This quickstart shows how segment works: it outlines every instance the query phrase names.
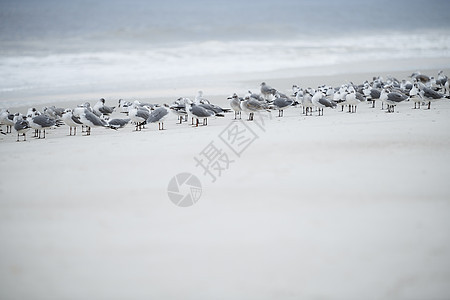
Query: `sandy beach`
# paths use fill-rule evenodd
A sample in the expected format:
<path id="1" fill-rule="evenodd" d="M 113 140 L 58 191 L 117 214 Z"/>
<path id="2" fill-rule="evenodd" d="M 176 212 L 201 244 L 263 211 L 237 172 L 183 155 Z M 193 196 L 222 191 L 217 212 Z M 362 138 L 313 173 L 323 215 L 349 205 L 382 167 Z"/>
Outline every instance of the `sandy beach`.
<path id="1" fill-rule="evenodd" d="M 208 126 L 193 127 L 186 123 L 178 124 L 174 115 L 165 124 L 166 130 L 160 132 L 154 123 L 137 133 L 131 125 L 118 131 L 94 127 L 91 136 L 69 136 L 68 126 L 47 131 L 47 139 L 36 140 L 28 133 L 27 142 L 16 142 L 16 134 L 0 135 L 0 168 L 3 173 L 0 180 L 0 295 L 2 299 L 360 299 L 446 299 L 450 294 L 450 188 L 447 184 L 450 173 L 450 101 L 442 100 L 432 104 L 431 110 L 413 109 L 414 102 L 401 102 L 391 114 L 362 102 L 355 114 L 329 109 L 321 116 L 303 116 L 300 108 L 289 108 L 281 119 L 275 110 L 256 122 L 233 120 L 233 114 L 210 120 Z M 212 102 L 228 107 L 226 97 L 235 92 L 242 94 L 251 89 L 257 91 L 262 80 L 283 91 L 288 91 L 293 84 L 315 87 L 320 84 L 338 85 L 351 81 L 359 83 L 378 75 L 391 75 L 402 79 L 418 69 L 405 66 L 382 72 L 373 66 L 364 73 L 348 70 L 347 74 L 320 76 L 295 75 L 289 70 L 280 75 L 233 79 L 227 86 L 207 89 L 199 86 L 146 98 L 157 103 L 170 102 L 181 96 L 193 97 L 200 88 Z M 178 207 L 168 197 L 168 183 L 176 175 L 184 172 L 194 174 L 201 181 L 202 193 L 197 203 L 189 207 Z M 214 171 L 215 179 L 195 162 L 212 144 L 227 163 L 220 172 Z M 245 129 L 252 142 L 235 153 L 228 133 L 230 128 Z M 70 98 L 49 103 L 57 106 L 72 107 L 91 98 L 94 105 L 97 94 L 81 101 Z M 121 94 L 105 95 L 108 105 L 115 105 Z M 425 73 L 436 74 L 439 68 L 434 66 L 420 69 Z M 27 106 L 15 107 L 12 111 L 26 111 Z M 125 117 L 117 112 L 114 117 Z"/>

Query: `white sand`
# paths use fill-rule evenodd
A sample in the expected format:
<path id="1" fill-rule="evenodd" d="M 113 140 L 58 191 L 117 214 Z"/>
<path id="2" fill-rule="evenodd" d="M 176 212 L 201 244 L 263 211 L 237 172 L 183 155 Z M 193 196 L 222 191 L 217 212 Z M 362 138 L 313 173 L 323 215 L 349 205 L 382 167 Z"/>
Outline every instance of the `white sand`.
<path id="1" fill-rule="evenodd" d="M 165 131 L 157 131 L 157 126 L 151 125 L 141 132 L 132 132 L 132 126 L 118 131 L 94 128 L 90 137 L 80 135 L 69 137 L 67 127 L 49 131 L 46 139 L 15 143 L 15 134 L 0 137 L 1 170 L 0 191 L 0 299 L 244 299 L 444 299 L 450 296 L 450 136 L 450 101 L 433 103 L 431 110 L 412 110 L 413 102 L 401 103 L 391 115 L 362 103 L 355 114 L 326 109 L 323 117 L 304 117 L 300 108 L 287 109 L 282 119 L 273 111 L 271 120 L 266 120 L 263 131 L 253 123 L 245 122 L 259 136 L 238 158 L 219 140 L 219 135 L 232 120 L 232 113 L 221 119 L 210 120 L 207 127 L 192 128 L 185 124 L 175 124 L 175 118 L 167 122 Z M 203 193 L 198 203 L 188 208 L 176 207 L 167 197 L 168 180 L 180 172 L 196 173 L 203 185 Z M 234 160 L 214 184 L 196 165 L 194 159 L 212 141 Z M 274 80 L 267 82 L 283 90 L 299 82 L 295 78 Z M 225 103 L 225 96 L 217 96 L 213 101 Z M 242 81 L 241 90 L 252 84 Z M 360 75 L 351 75 L 362 80 L 371 79 Z"/>

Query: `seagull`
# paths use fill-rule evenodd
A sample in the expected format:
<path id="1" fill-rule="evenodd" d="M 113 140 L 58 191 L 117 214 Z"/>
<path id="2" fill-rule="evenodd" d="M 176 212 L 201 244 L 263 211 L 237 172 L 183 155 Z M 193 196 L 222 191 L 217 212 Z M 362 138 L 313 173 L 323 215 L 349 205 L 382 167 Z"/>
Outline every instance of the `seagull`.
<path id="1" fill-rule="evenodd" d="M 92 126 L 93 127 L 102 127 L 111 128 L 106 121 L 102 119 L 97 116 L 92 112 L 85 108 L 75 108 L 73 112 L 74 116 L 79 118 L 82 123 L 86 126 L 87 126 L 86 135 L 90 135 Z"/>
<path id="2" fill-rule="evenodd" d="M 324 93 L 321 91 L 319 90 L 315 92 L 311 99 L 312 105 L 318 108 L 319 116 L 323 115 L 323 108 L 325 107 L 329 107 L 333 108 L 337 105 L 325 97 Z"/>
<path id="3" fill-rule="evenodd" d="M 264 101 L 262 102 L 266 101 L 261 95 L 254 93 L 253 93 L 249 90 L 248 89 L 248 93 L 251 98 L 254 98 L 259 101 Z"/>
<path id="4" fill-rule="evenodd" d="M 147 119 L 147 123 L 154 123 L 158 122 L 158 130 L 164 130 L 163 126 L 164 124 L 164 120 L 169 116 L 169 112 L 170 110 L 168 105 L 166 104 L 164 104 L 164 106 L 156 108 L 156 109 L 152 111 Z"/>
<path id="5" fill-rule="evenodd" d="M 372 101 L 372 108 L 375 108 L 375 102 L 378 98 L 379 101 L 381 94 L 381 90 L 377 88 L 372 88 L 370 91 L 370 98 Z"/>
<path id="6" fill-rule="evenodd" d="M 380 98 L 381 101 L 386 103 L 388 108 L 388 113 L 390 113 L 394 112 L 394 109 L 397 104 L 409 98 L 408 97 L 408 96 L 398 92 L 390 92 L 388 89 L 384 88 L 381 93 Z"/>
<path id="7" fill-rule="evenodd" d="M 300 104 L 302 107 L 303 112 L 301 113 L 305 114 L 305 108 L 302 104 L 304 93 L 303 89 L 297 86 L 298 85 L 293 85 L 292 90 L 293 88 L 293 96 L 296 98 L 295 103 Z"/>
<path id="8" fill-rule="evenodd" d="M 270 95 L 274 96 L 277 91 L 277 90 L 268 85 L 264 82 L 262 82 L 260 86 L 260 90 L 263 95 L 265 98 L 266 100 Z"/>
<path id="9" fill-rule="evenodd" d="M 420 109 L 420 106 L 423 101 L 419 88 L 417 83 L 414 83 L 412 88 L 410 89 L 409 94 L 410 100 L 411 98 L 414 102 L 414 109 Z"/>
<path id="10" fill-rule="evenodd" d="M 196 122 L 195 126 L 198 127 L 199 123 L 199 119 L 202 118 L 203 120 L 203 125 L 207 126 L 207 119 L 208 117 L 212 117 L 216 115 L 214 111 L 206 109 L 205 107 L 198 105 L 194 103 L 191 103 L 191 106 L 189 110 L 195 119 L 196 117 Z"/>
<path id="11" fill-rule="evenodd" d="M 445 84 L 445 83 L 448 79 L 448 77 L 444 74 L 442 73 L 445 71 L 441 70 L 438 73 L 437 83 L 441 85 Z"/>
<path id="12" fill-rule="evenodd" d="M 126 101 L 122 100 L 124 99 L 119 99 L 119 105 L 118 103 L 119 112 L 123 113 L 128 114 L 129 107 L 132 105 L 132 102 Z"/>
<path id="13" fill-rule="evenodd" d="M 44 114 L 49 116 L 50 118 L 57 119 L 61 117 L 62 117 L 62 113 L 63 113 L 65 109 L 63 108 L 56 108 L 55 106 L 51 106 L 49 107 L 44 107 L 43 110 Z"/>
<path id="14" fill-rule="evenodd" d="M 372 108 L 375 108 L 375 100 L 378 99 L 379 99 L 381 92 L 379 89 L 375 88 L 373 88 L 370 84 L 366 82 L 364 85 L 363 91 L 363 95 L 366 97 L 367 101 L 371 101 L 372 103 Z"/>
<path id="15" fill-rule="evenodd" d="M 133 102 L 134 105 L 136 102 L 138 107 L 150 110 L 156 109 L 154 108 L 159 107 L 161 106 L 158 104 L 147 103 L 143 102 L 145 103 L 136 100 L 136 101 Z"/>
<path id="16" fill-rule="evenodd" d="M 34 117 L 31 116 L 33 115 L 29 115 L 27 119 L 28 122 L 30 127 L 34 129 L 38 132 L 38 136 L 37 136 L 40 140 L 41 136 L 41 133 L 42 129 L 44 133 L 43 135 L 43 139 L 45 139 L 46 135 L 46 129 L 48 129 L 55 126 L 58 127 L 61 125 L 54 119 L 46 115 L 38 115 Z"/>
<path id="17" fill-rule="evenodd" d="M 412 73 L 412 75 L 408 76 L 416 80 L 425 84 L 430 82 L 430 77 L 426 75 L 421 74 L 419 71 L 415 71 L 417 72 Z"/>
<path id="18" fill-rule="evenodd" d="M 203 92 L 200 90 L 195 98 L 195 103 L 200 106 L 204 107 L 205 109 L 214 111 L 217 114 L 215 115 L 220 114 L 232 111 L 229 109 L 221 108 L 220 106 L 213 104 L 207 99 L 203 97 Z"/>
<path id="19" fill-rule="evenodd" d="M 257 111 L 265 110 L 269 112 L 267 104 L 263 102 L 261 102 L 247 95 L 241 102 L 241 109 L 245 112 L 249 114 L 248 121 L 252 121 L 254 117 L 254 112 L 259 112 Z"/>
<path id="20" fill-rule="evenodd" d="M 26 116 L 30 116 L 34 117 L 43 114 L 35 108 L 29 108 L 27 112 Z"/>
<path id="21" fill-rule="evenodd" d="M 93 112 L 98 116 L 104 115 L 107 116 L 113 113 L 115 107 L 110 107 L 105 105 L 105 100 L 106 99 L 102 98 L 94 105 L 93 110 Z"/>
<path id="22" fill-rule="evenodd" d="M 130 108 L 129 113 L 128 115 L 132 122 L 136 123 L 136 127 L 135 131 L 140 131 L 145 124 L 150 114 L 149 110 L 147 108 L 141 107 L 139 105 L 139 101 L 135 100 Z"/>
<path id="23" fill-rule="evenodd" d="M 112 119 L 108 121 L 107 121 L 110 128 L 115 129 L 117 129 L 125 127 L 131 120 L 132 119 L 129 118 L 125 119 Z"/>
<path id="24" fill-rule="evenodd" d="M 301 90 L 297 93 L 296 100 L 301 103 L 302 107 L 303 107 L 303 111 L 306 116 L 308 116 L 308 111 L 312 117 L 312 109 L 314 105 L 313 106 L 312 99 L 312 92 L 315 92 L 310 88 L 305 89 L 307 90 Z"/>
<path id="25" fill-rule="evenodd" d="M 75 136 L 77 127 L 79 127 L 83 125 L 83 124 L 79 118 L 74 116 L 71 109 L 65 109 L 65 110 L 62 116 L 62 119 L 65 124 L 68 125 L 70 130 L 69 135 L 72 136 L 72 128 L 74 132 L 74 134 Z"/>
<path id="26" fill-rule="evenodd" d="M 344 84 L 339 87 L 339 89 L 334 93 L 333 98 L 333 102 L 340 105 L 341 107 L 341 111 L 344 111 L 344 107 L 347 103 L 346 100 L 346 96 L 348 93 L 348 89 L 347 91 L 348 85 L 346 84 Z"/>
<path id="27" fill-rule="evenodd" d="M 413 88 L 413 84 L 411 82 L 404 79 L 403 79 L 400 84 L 400 89 L 404 91 L 408 91 L 408 92 Z"/>
<path id="28" fill-rule="evenodd" d="M 229 100 L 231 108 L 234 110 L 235 114 L 234 120 L 235 118 L 236 120 L 238 115 L 241 120 L 241 112 L 242 110 L 240 105 L 242 97 L 241 99 L 235 92 L 233 95 L 227 98 Z"/>
<path id="29" fill-rule="evenodd" d="M 178 116 L 179 124 L 181 124 L 183 122 L 183 118 L 186 122 L 188 114 L 186 106 L 189 102 L 189 105 L 192 101 L 188 98 L 180 97 L 169 107 L 174 114 Z"/>
<path id="30" fill-rule="evenodd" d="M 450 96 L 446 96 L 437 92 L 432 89 L 427 87 L 423 87 L 420 91 L 419 93 L 423 99 L 427 102 L 428 102 L 428 109 L 430 109 L 431 103 L 444 98 L 450 99 Z"/>
<path id="31" fill-rule="evenodd" d="M 26 140 L 26 131 L 27 133 L 30 129 L 30 126 L 25 116 L 21 117 L 17 117 L 16 115 L 16 120 L 14 124 L 14 127 L 17 132 L 17 142 L 19 142 L 19 136 L 22 135 L 23 135 L 24 139 L 25 142 Z"/>
<path id="32" fill-rule="evenodd" d="M 4 109 L 3 108 L 0 112 L 0 125 L 2 124 L 6 125 L 6 133 L 11 133 L 12 127 L 15 124 L 14 119 L 14 115 L 9 112 L 8 110 Z"/>
<path id="33" fill-rule="evenodd" d="M 349 91 L 347 91 L 347 93 L 345 97 L 345 101 L 349 106 L 349 112 L 352 113 L 356 113 L 357 107 L 357 105 L 361 102 L 365 101 L 365 100 L 364 96 L 360 93 L 355 91 L 356 90 L 352 87 L 354 86 L 350 86 Z"/>
<path id="34" fill-rule="evenodd" d="M 273 102 L 273 107 L 274 105 L 277 110 L 278 108 L 279 113 L 278 117 L 282 117 L 284 114 L 284 109 L 288 108 L 294 104 L 294 100 L 291 99 L 287 97 L 283 97 L 278 93 L 275 94 L 275 99 Z"/>
<path id="35" fill-rule="evenodd" d="M 223 113 L 231 111 L 229 110 L 231 109 L 226 109 L 222 108 L 219 106 L 214 104 L 208 103 L 202 103 L 198 104 L 198 103 L 196 104 L 205 108 L 205 109 L 215 111 L 213 112 L 217 115 L 215 116 L 224 116 Z"/>
<path id="36" fill-rule="evenodd" d="M 203 92 L 204 91 L 200 90 L 196 93 L 198 94 L 194 97 L 194 101 L 198 104 L 203 103 L 209 103 L 211 102 L 207 99 L 203 97 Z"/>

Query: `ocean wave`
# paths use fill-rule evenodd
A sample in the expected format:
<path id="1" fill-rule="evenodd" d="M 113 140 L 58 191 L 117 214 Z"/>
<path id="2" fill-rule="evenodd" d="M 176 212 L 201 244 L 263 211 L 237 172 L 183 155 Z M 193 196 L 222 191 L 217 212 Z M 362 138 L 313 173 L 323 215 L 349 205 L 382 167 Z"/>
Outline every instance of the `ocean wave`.
<path id="1" fill-rule="evenodd" d="M 213 40 L 201 42 L 160 45 L 145 49 L 90 52 L 85 50 L 80 52 L 56 53 L 45 55 L 9 55 L 0 58 L 0 74 L 2 78 L 0 85 L 0 100 L 11 99 L 27 93 L 62 93 L 75 90 L 94 91 L 100 89 L 116 89 L 145 87 L 150 89 L 176 78 L 188 83 L 190 78 L 223 75 L 269 72 L 284 69 L 290 69 L 332 65 L 351 62 L 430 57 L 450 57 L 450 36 L 447 32 L 417 33 L 394 32 L 389 34 L 355 35 L 336 37 L 307 37 L 284 40 L 258 41 L 227 41 Z"/>

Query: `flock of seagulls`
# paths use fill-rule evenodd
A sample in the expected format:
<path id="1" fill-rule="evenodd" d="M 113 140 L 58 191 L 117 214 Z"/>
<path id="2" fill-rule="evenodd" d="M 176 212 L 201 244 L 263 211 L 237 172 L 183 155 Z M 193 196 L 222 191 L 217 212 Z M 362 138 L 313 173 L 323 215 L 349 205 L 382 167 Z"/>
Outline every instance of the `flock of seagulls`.
<path id="1" fill-rule="evenodd" d="M 130 123 L 134 124 L 135 131 L 140 131 L 147 124 L 158 124 L 158 130 L 164 130 L 164 122 L 170 114 L 176 115 L 179 123 L 187 122 L 191 117 L 191 125 L 198 127 L 200 123 L 206 127 L 209 118 L 224 117 L 226 113 L 234 112 L 234 119 L 242 119 L 242 112 L 247 113 L 249 122 L 253 120 L 255 113 L 267 111 L 278 110 L 278 117 L 283 117 L 285 109 L 301 106 L 306 117 L 316 111 L 319 117 L 324 115 L 324 109 L 334 109 L 340 106 L 342 112 L 347 105 L 349 113 L 356 113 L 358 105 L 362 102 L 372 102 L 372 108 L 376 107 L 376 102 L 381 102 L 381 110 L 385 106 L 388 113 L 394 112 L 396 105 L 404 101 L 414 101 L 414 109 L 420 109 L 421 105 L 426 105 L 427 110 L 431 108 L 431 103 L 445 98 L 450 99 L 449 78 L 440 71 L 436 77 L 425 75 L 415 71 L 408 79 L 399 80 L 390 76 L 385 80 L 381 77 L 374 77 L 370 82 L 366 81 L 361 84 L 345 83 L 338 87 L 323 85 L 313 88 L 302 88 L 297 85 L 292 85 L 292 95 L 287 95 L 263 82 L 260 86 L 260 93 L 249 92 L 241 97 L 235 93 L 228 97 L 230 108 L 224 108 L 212 103 L 199 91 L 193 100 L 183 97 L 179 98 L 171 104 L 160 105 L 135 101 L 131 102 L 120 99 L 117 107 L 107 106 L 104 98 L 100 99 L 92 108 L 89 102 L 83 103 L 72 109 L 58 108 L 54 106 L 44 107 L 42 113 L 35 108 L 30 108 L 25 115 L 18 113 L 12 114 L 6 109 L 0 110 L 0 125 L 6 125 L 5 133 L 0 127 L 0 133 L 5 135 L 11 133 L 13 127 L 17 133 L 17 142 L 22 135 L 25 142 L 27 131 L 34 130 L 34 137 L 40 139 L 46 138 L 46 130 L 65 125 L 69 127 L 69 136 L 75 135 L 79 127 L 85 135 L 91 135 L 91 128 L 98 127 L 109 128 L 115 130 L 125 127 Z M 110 118 L 115 111 L 125 114 L 127 118 Z"/>

